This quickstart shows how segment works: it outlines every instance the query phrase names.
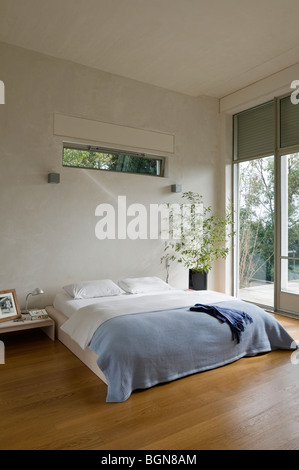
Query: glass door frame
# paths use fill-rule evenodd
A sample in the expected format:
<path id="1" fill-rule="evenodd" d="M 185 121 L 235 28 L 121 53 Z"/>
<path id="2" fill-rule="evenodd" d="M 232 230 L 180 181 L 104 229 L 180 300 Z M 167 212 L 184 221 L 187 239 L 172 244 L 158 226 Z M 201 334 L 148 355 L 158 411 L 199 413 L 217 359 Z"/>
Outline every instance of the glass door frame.
<path id="1" fill-rule="evenodd" d="M 235 216 L 234 225 L 236 229 L 236 233 L 234 239 L 233 262 L 234 266 L 233 287 L 233 294 L 238 297 L 239 294 L 239 269 L 240 247 L 240 242 L 239 238 L 240 232 L 240 204 L 239 183 L 240 167 L 239 165 L 245 162 L 248 162 L 265 158 L 273 157 L 274 161 L 274 168 L 275 166 L 275 157 L 274 152 L 263 154 L 263 155 L 251 157 L 244 159 L 235 160 L 233 163 L 233 198 L 234 206 L 237 210 L 236 209 Z M 268 310 L 272 311 L 275 307 L 275 279 L 276 273 L 275 268 L 276 264 L 275 253 L 274 254 L 274 283 L 273 305 L 268 305 L 259 303 L 255 300 L 243 299 L 249 302 L 254 303 Z M 274 253 L 275 251 L 276 235 L 275 231 L 276 223 L 274 220 Z M 276 190 L 274 186 L 274 206 L 276 209 L 275 192 Z"/>

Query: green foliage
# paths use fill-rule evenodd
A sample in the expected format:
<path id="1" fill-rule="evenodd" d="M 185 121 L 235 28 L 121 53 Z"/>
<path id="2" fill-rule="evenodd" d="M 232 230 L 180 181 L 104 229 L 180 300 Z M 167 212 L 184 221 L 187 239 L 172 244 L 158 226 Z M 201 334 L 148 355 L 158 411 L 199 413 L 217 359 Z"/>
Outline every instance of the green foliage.
<path id="1" fill-rule="evenodd" d="M 239 188 L 240 192 L 239 225 L 239 277 L 240 287 L 247 287 L 252 279 L 261 277 L 266 280 L 273 281 L 274 275 L 274 157 L 267 157 L 242 163 L 240 167 L 240 175 Z"/>
<path id="2" fill-rule="evenodd" d="M 211 206 L 205 207 L 203 203 L 203 197 L 197 193 L 190 192 L 186 192 L 181 196 L 188 202 L 180 204 L 182 220 L 170 214 L 170 219 L 172 226 L 172 232 L 180 233 L 180 240 L 171 239 L 165 246 L 164 253 L 161 260 L 177 261 L 193 272 L 209 272 L 212 268 L 213 262 L 220 258 L 226 258 L 229 252 L 228 240 L 235 234 L 227 228 L 231 228 L 233 220 L 233 210 L 231 205 L 226 209 L 226 213 L 224 217 L 213 215 Z"/>
<path id="3" fill-rule="evenodd" d="M 239 220 L 240 225 L 239 236 L 239 283 L 241 288 L 249 286 L 253 279 L 274 282 L 274 233 L 275 211 L 274 198 L 275 180 L 274 157 L 265 157 L 240 164 L 240 176 L 239 185 L 240 197 Z M 295 153 L 281 158 L 287 158 L 287 175 L 288 183 L 287 187 L 288 209 L 287 219 L 288 226 L 281 228 L 286 229 L 288 236 L 288 252 L 289 256 L 299 257 L 299 154 Z M 298 279 L 298 267 L 296 273 L 296 264 L 290 263 L 289 279 Z"/>
<path id="4" fill-rule="evenodd" d="M 119 153 L 103 152 L 91 150 L 86 150 L 70 148 L 64 148 L 63 159 L 63 165 L 73 167 L 86 168 L 115 171 L 145 174 L 155 175 L 159 174 L 157 168 L 157 159 L 152 158 L 144 158 L 137 156 L 123 154 Z"/>

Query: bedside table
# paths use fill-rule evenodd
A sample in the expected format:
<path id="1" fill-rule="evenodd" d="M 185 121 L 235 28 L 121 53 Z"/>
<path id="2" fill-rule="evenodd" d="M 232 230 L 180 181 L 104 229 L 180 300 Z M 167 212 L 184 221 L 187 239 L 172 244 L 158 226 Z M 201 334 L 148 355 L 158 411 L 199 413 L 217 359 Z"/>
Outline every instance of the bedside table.
<path id="1" fill-rule="evenodd" d="M 30 320 L 32 319 L 27 318 L 23 321 L 17 321 L 9 320 L 11 321 L 0 322 L 0 334 L 9 332 L 18 331 L 37 328 L 41 328 L 46 335 L 52 340 L 55 341 L 55 322 L 49 317 L 45 319 Z"/>

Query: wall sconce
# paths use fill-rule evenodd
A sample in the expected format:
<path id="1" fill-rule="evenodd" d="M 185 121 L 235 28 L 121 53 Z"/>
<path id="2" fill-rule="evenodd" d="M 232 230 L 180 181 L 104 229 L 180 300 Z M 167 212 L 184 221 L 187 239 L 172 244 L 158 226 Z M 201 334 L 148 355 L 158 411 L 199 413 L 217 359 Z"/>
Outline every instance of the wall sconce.
<path id="1" fill-rule="evenodd" d="M 49 173 L 48 176 L 48 183 L 52 183 L 56 184 L 60 183 L 60 174 L 58 173 Z"/>
<path id="2" fill-rule="evenodd" d="M 26 299 L 25 311 L 20 312 L 24 314 L 29 313 L 28 310 L 28 299 L 30 295 L 34 296 L 37 295 L 42 294 L 45 292 L 42 289 L 38 288 L 35 289 L 31 292 L 27 294 Z"/>
<path id="3" fill-rule="evenodd" d="M 172 184 L 171 187 L 171 192 L 178 193 L 182 192 L 182 185 L 180 184 Z"/>

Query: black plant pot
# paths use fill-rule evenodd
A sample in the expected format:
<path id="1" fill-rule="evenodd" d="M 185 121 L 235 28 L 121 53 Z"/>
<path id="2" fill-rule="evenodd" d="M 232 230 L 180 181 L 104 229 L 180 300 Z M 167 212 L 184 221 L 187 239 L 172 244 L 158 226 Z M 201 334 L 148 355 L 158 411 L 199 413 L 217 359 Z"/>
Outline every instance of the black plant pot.
<path id="1" fill-rule="evenodd" d="M 189 287 L 190 289 L 199 290 L 207 290 L 207 272 L 201 273 L 203 272 L 192 272 L 192 270 L 189 270 Z"/>

